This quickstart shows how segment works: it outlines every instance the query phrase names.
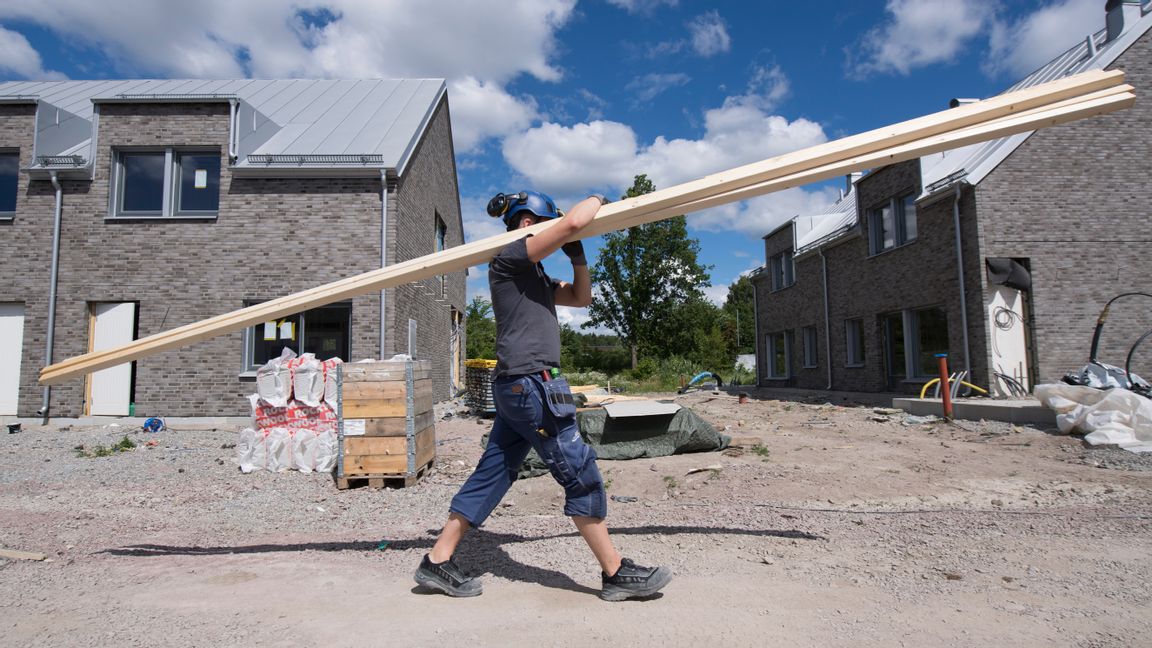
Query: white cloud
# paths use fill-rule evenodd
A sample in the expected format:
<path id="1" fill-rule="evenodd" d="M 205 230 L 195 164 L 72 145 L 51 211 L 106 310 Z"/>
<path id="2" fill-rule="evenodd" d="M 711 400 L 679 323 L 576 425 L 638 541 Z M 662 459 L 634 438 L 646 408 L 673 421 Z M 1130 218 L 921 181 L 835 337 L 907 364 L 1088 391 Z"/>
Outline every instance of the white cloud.
<path id="1" fill-rule="evenodd" d="M 993 29 L 985 69 L 992 74 L 1004 73 L 1013 78 L 1026 76 L 1061 53 L 1104 27 L 1105 14 L 1103 4 L 1097 0 L 1058 0 L 1015 22 L 1008 24 L 999 24 Z"/>
<path id="2" fill-rule="evenodd" d="M 466 151 L 483 139 L 524 127 L 537 110 L 531 101 L 510 96 L 504 85 L 524 73 L 548 82 L 560 79 L 563 72 L 551 63 L 556 47 L 556 32 L 570 19 L 577 0 L 488 0 L 482 3 L 462 3 L 451 0 L 425 0 L 419 3 L 366 0 L 306 0 L 299 4 L 276 0 L 203 0 L 197 3 L 157 2 L 153 0 L 119 0 L 110 3 L 85 0 L 6 0 L 0 4 L 0 20 L 10 19 L 37 25 L 103 53 L 121 76 L 182 78 L 381 77 L 441 77 L 449 80 L 462 105 L 454 113 L 454 126 Z M 27 58 L 5 56 L 6 66 L 23 61 Z M 515 34 L 515 38 L 494 38 L 493 34 Z"/>
<path id="3" fill-rule="evenodd" d="M 711 231 L 737 231 L 751 238 L 760 238 L 796 215 L 820 213 L 839 198 L 839 191 L 828 186 L 814 189 L 792 188 L 737 203 L 732 203 L 703 211 L 689 218 L 689 223 L 695 228 Z"/>
<path id="4" fill-rule="evenodd" d="M 626 90 L 633 93 L 638 103 L 647 103 L 665 91 L 675 87 L 682 86 L 690 82 L 691 77 L 682 73 L 658 74 L 654 73 L 635 78 L 625 86 Z"/>
<path id="5" fill-rule="evenodd" d="M 716 306 L 723 306 L 729 291 L 729 285 L 712 285 L 703 289 L 704 296 Z"/>
<path id="6" fill-rule="evenodd" d="M 971 40 L 983 32 L 994 19 L 996 3 L 989 0 L 888 0 L 886 8 L 891 17 L 887 22 L 869 31 L 862 41 L 863 59 L 854 72 L 861 75 L 877 72 L 907 75 L 914 69 L 934 64 L 951 62 L 958 56 Z"/>
<path id="7" fill-rule="evenodd" d="M 506 161 L 534 187 L 551 194 L 573 193 L 590 187 L 621 186 L 626 178 L 630 181 L 637 149 L 635 134 L 630 127 L 621 123 L 597 120 L 572 126 L 546 123 L 505 139 L 503 149 Z"/>
<path id="8" fill-rule="evenodd" d="M 662 6 L 668 6 L 673 7 L 678 5 L 678 0 L 608 0 L 608 3 L 624 10 L 631 14 L 650 14 Z"/>
<path id="9" fill-rule="evenodd" d="M 0 27 L 0 70 L 7 70 L 16 75 L 31 80 L 61 80 L 67 77 L 59 73 L 44 69 L 40 55 L 22 34 Z"/>
<path id="10" fill-rule="evenodd" d="M 691 36 L 691 42 L 693 50 L 702 57 L 709 57 L 729 51 L 731 46 L 731 39 L 728 33 L 726 24 L 717 11 L 712 11 L 694 18 L 688 25 Z"/>
<path id="11" fill-rule="evenodd" d="M 526 129 L 538 115 L 535 100 L 514 98 L 495 83 L 486 83 L 470 76 L 450 81 L 449 98 L 452 116 L 454 146 L 459 153 L 471 152 L 486 137 L 500 137 Z"/>
<path id="12" fill-rule="evenodd" d="M 641 147 L 632 128 L 622 123 L 599 120 L 571 126 L 547 123 L 508 137 L 504 143 L 504 155 L 510 166 L 533 186 L 552 194 L 576 194 L 593 189 L 627 189 L 636 174 L 646 173 L 661 189 L 713 173 L 828 141 L 820 124 L 804 119 L 790 120 L 768 112 L 788 91 L 788 80 L 777 67 L 761 67 L 754 70 L 745 94 L 727 98 L 721 107 L 709 110 L 704 115 L 704 133 L 697 139 L 659 137 Z"/>

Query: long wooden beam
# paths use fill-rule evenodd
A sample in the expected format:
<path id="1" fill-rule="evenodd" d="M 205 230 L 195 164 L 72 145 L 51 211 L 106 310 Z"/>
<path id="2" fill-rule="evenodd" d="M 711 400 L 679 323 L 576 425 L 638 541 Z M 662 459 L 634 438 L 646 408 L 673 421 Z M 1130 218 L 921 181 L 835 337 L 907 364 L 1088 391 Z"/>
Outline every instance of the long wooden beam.
<path id="1" fill-rule="evenodd" d="M 820 180 L 978 142 L 1129 107 L 1135 98 L 1131 88 L 1122 84 L 1122 73 L 1090 72 L 1021 91 L 783 155 L 648 194 L 606 205 L 580 237 L 587 237 Z M 42 384 L 56 384 L 75 377 L 326 304 L 486 263 L 504 245 L 554 224 L 546 222 L 530 228 L 502 234 L 362 274 L 156 334 L 120 346 L 71 358 L 43 369 L 39 377 Z"/>

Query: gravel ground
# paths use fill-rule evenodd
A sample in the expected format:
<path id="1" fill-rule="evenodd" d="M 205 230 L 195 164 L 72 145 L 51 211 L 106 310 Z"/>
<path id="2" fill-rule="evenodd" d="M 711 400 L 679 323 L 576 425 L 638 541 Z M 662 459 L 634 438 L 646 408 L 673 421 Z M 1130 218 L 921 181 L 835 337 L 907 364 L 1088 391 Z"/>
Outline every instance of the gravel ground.
<path id="1" fill-rule="evenodd" d="M 0 645 L 39 646 L 438 646 L 453 640 L 480 645 L 571 646 L 599 640 L 645 645 L 818 646 L 1123 646 L 1148 645 L 1152 630 L 1152 456 L 1089 446 L 1054 431 L 985 421 L 905 425 L 903 415 L 867 407 L 778 401 L 758 392 L 743 406 L 729 393 L 696 392 L 676 399 L 731 435 L 762 440 L 722 452 L 600 463 L 613 500 L 609 520 L 621 552 L 643 563 L 668 565 L 677 576 L 665 591 L 650 600 L 611 604 L 598 600 L 599 571 L 562 512 L 562 492 L 547 476 L 518 482 L 483 530 L 470 532 L 458 556 L 463 565 L 484 577 L 485 595 L 475 599 L 451 599 L 416 589 L 410 575 L 443 521 L 448 501 L 473 467 L 490 420 L 465 416 L 451 404 L 439 406 L 437 464 L 424 480 L 407 489 L 337 491 L 329 475 L 240 473 L 233 461 L 238 430 L 170 430 L 157 434 L 116 426 L 57 429 L 25 425 L 21 433 L 0 436 L 0 547 L 48 554 L 48 561 L 0 560 Z M 106 457 L 80 456 L 128 436 L 138 447 Z"/>

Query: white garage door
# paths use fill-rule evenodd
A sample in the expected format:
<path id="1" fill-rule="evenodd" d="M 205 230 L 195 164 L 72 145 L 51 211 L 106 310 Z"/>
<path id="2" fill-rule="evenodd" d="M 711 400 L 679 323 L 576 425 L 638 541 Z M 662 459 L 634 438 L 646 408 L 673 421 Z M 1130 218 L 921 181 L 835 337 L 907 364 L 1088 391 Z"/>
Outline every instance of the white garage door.
<path id="1" fill-rule="evenodd" d="M 0 415 L 16 415 L 17 411 L 20 380 L 24 319 L 24 304 L 5 303 L 0 305 Z"/>
<path id="2" fill-rule="evenodd" d="M 90 380 L 89 403 L 88 414 L 94 416 L 125 416 L 129 415 L 132 375 L 130 362 L 92 373 Z M 132 342 L 134 337 L 136 304 L 130 303 L 100 303 L 93 306 L 94 320 L 92 330 L 91 351 L 99 351 Z"/>

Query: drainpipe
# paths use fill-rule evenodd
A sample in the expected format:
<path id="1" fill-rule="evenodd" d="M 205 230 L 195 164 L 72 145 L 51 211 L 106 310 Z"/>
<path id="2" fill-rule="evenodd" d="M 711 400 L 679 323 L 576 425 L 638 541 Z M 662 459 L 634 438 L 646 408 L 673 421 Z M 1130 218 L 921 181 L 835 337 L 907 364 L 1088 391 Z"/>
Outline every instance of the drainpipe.
<path id="1" fill-rule="evenodd" d="M 381 245 L 380 268 L 386 268 L 387 262 L 388 238 L 387 234 L 388 220 L 388 183 L 386 170 L 381 170 L 380 176 L 381 182 L 381 230 L 380 237 Z M 386 311 L 386 289 L 381 289 L 380 293 L 379 316 L 379 348 L 380 358 L 383 359 L 385 355 Z"/>
<path id="2" fill-rule="evenodd" d="M 50 171 L 50 179 L 55 192 L 54 226 L 50 275 L 50 285 L 47 326 L 45 366 L 50 366 L 53 362 L 53 358 L 57 288 L 62 212 L 62 187 L 56 171 Z M 47 425 L 51 395 L 51 387 L 46 384 L 43 388 L 42 408 L 35 413 L 43 418 L 43 423 Z"/>
<path id="3" fill-rule="evenodd" d="M 827 262 L 822 246 L 818 250 L 822 263 L 822 276 L 825 326 L 825 340 L 827 375 L 827 381 L 826 390 L 831 390 L 833 385 L 832 358 L 830 340 L 830 313 L 828 279 Z"/>
<path id="4" fill-rule="evenodd" d="M 763 367 L 760 363 L 760 324 L 758 302 L 758 287 L 757 283 L 753 283 L 754 319 L 754 355 L 756 359 L 755 376 L 756 386 L 760 388 L 761 371 Z"/>
<path id="5" fill-rule="evenodd" d="M 966 285 L 964 271 L 964 265 L 962 249 L 962 239 L 960 219 L 960 204 L 962 189 L 962 185 L 958 182 L 955 187 L 953 210 L 957 259 L 961 313 L 961 321 L 963 340 L 964 364 L 968 378 L 972 379 L 969 346 L 969 338 L 966 299 Z"/>
<path id="6" fill-rule="evenodd" d="M 233 98 L 230 102 L 229 143 L 229 148 L 228 153 L 229 159 L 229 163 L 235 163 L 238 155 L 238 101 Z"/>

